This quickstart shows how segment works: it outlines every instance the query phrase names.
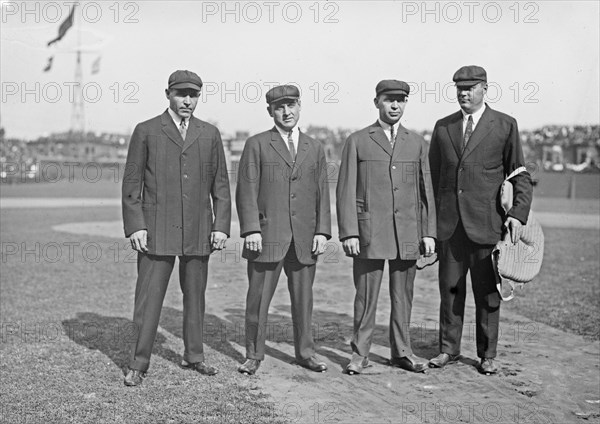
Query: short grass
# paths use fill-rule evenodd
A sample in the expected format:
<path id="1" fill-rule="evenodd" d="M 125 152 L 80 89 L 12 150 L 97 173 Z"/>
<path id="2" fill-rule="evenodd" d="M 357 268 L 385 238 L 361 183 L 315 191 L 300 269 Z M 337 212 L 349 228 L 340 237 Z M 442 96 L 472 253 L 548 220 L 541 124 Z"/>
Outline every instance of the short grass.
<path id="1" fill-rule="evenodd" d="M 600 340 L 600 232 L 596 230 L 566 229 L 544 229 L 545 237 L 545 250 L 541 272 L 532 282 L 525 285 L 523 290 L 517 290 L 517 297 L 503 306 L 525 316 L 532 320 L 547 324 L 565 331 L 581 335 L 593 340 Z"/>
<path id="2" fill-rule="evenodd" d="M 209 378 L 178 367 L 183 349 L 181 334 L 181 298 L 166 299 L 149 375 L 141 387 L 132 389 L 122 385 L 123 371 L 127 363 L 135 278 L 135 265 L 123 251 L 117 252 L 115 240 L 101 237 L 88 237 L 54 232 L 50 226 L 61 223 L 94 220 L 116 220 L 121 217 L 118 208 L 99 208 L 43 210 L 1 210 L 1 238 L 2 242 L 0 363 L 2 408 L 0 422 L 7 423 L 196 423 L 261 423 L 284 422 L 274 404 L 258 390 L 256 379 L 245 377 L 235 371 L 235 367 L 243 356 L 237 352 L 219 352 L 225 349 L 216 338 L 206 345 L 206 353 L 210 363 L 221 371 L 217 376 Z M 229 271 L 224 267 L 212 271 L 214 279 L 220 279 Z"/>

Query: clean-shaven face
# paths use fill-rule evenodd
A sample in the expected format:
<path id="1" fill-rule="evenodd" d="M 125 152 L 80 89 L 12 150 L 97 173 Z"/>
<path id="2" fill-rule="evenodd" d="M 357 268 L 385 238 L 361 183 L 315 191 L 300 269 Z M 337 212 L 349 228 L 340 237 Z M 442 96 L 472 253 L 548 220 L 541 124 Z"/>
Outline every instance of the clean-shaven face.
<path id="1" fill-rule="evenodd" d="M 456 86 L 457 94 L 457 99 L 460 106 L 463 111 L 468 114 L 471 114 L 477 111 L 483 106 L 484 100 L 484 96 L 487 91 L 487 83 L 481 82 L 471 86 Z"/>
<path id="2" fill-rule="evenodd" d="M 398 94 L 389 94 L 383 93 L 374 99 L 375 106 L 379 111 L 379 116 L 381 120 L 391 125 L 396 124 L 402 116 L 408 99 L 406 95 Z"/>
<path id="3" fill-rule="evenodd" d="M 301 105 L 300 100 L 290 99 L 286 99 L 270 104 L 268 108 L 269 115 L 273 118 L 276 125 L 281 128 L 288 131 L 293 129 L 296 125 L 300 116 Z"/>
<path id="4" fill-rule="evenodd" d="M 169 108 L 180 117 L 184 119 L 189 119 L 192 115 L 197 105 L 200 93 L 200 91 L 194 89 L 187 88 L 183 89 L 167 89 L 165 92 L 166 96 L 169 100 Z"/>

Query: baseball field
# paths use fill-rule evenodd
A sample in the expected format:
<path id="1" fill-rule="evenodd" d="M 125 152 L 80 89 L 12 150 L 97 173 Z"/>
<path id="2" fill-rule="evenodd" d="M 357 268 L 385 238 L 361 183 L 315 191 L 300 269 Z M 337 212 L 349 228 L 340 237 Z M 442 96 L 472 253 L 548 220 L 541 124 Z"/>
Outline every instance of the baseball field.
<path id="1" fill-rule="evenodd" d="M 598 200 L 534 199 L 545 232 L 546 248 L 541 274 L 502 309 L 497 376 L 480 376 L 475 367 L 474 312 L 472 294 L 468 293 L 462 356 L 459 363 L 423 374 L 413 374 L 388 366 L 389 344 L 387 333 L 390 305 L 385 280 L 380 296 L 371 366 L 357 377 L 341 373 L 350 357 L 354 289 L 351 274 L 351 260 L 344 256 L 335 234 L 318 265 L 314 289 L 313 331 L 319 356 L 329 365 L 329 371 L 318 375 L 295 365 L 289 295 L 283 277 L 270 307 L 266 360 L 256 375 L 248 378 L 235 370 L 244 357 L 244 317 L 247 283 L 238 224 L 234 222 L 226 250 L 211 255 L 205 326 L 205 349 L 208 362 L 220 369 L 218 376 L 206 377 L 179 367 L 183 351 L 182 330 L 182 302 L 177 273 L 173 273 L 163 308 L 149 374 L 141 387 L 127 388 L 122 383 L 131 337 L 136 258 L 122 234 L 118 183 L 103 180 L 91 185 L 83 181 L 3 186 L 0 202 L 2 254 L 0 296 L 1 331 L 0 336 L 0 423 L 380 423 L 577 423 L 600 422 L 600 229 Z M 415 354 L 428 358 L 437 355 L 438 289 L 436 265 L 417 273 L 411 333 Z"/>

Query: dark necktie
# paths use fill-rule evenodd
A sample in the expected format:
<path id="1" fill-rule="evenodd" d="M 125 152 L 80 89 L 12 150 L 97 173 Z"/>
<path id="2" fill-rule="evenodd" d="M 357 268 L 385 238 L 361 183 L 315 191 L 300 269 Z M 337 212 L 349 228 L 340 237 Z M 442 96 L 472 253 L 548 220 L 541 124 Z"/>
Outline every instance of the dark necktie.
<path id="1" fill-rule="evenodd" d="M 393 124 L 390 128 L 390 141 L 392 149 L 394 148 L 395 142 L 396 140 L 396 136 L 394 132 L 394 129 Z"/>
<path id="2" fill-rule="evenodd" d="M 181 119 L 179 129 L 179 131 L 183 139 L 184 140 L 185 140 L 187 131 L 185 119 Z"/>
<path id="3" fill-rule="evenodd" d="M 472 115 L 469 115 L 467 124 L 463 138 L 463 153 L 473 132 L 473 120 Z"/>
<path id="4" fill-rule="evenodd" d="M 296 150 L 293 141 L 292 135 L 292 131 L 289 131 L 288 136 L 288 147 L 293 161 L 295 162 L 296 156 Z"/>

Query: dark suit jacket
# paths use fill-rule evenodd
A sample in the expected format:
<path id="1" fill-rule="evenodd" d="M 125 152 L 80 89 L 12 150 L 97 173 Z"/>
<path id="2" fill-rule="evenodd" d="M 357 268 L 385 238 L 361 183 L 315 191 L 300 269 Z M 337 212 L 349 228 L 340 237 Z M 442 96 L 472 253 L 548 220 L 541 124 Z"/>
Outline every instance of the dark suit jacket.
<path id="1" fill-rule="evenodd" d="M 131 137 L 122 189 L 122 205 L 125 235 L 129 236 L 138 230 L 148 229 L 148 253 L 156 255 L 210 255 L 210 231 L 220 231 L 229 235 L 231 216 L 231 199 L 224 151 L 218 128 L 192 116 L 184 141 L 168 112 L 137 125 Z"/>
<path id="2" fill-rule="evenodd" d="M 288 148 L 275 127 L 271 129 L 251 137 L 247 140 L 240 160 L 236 193 L 236 203 L 242 237 L 259 231 L 262 236 L 263 249 L 260 255 L 243 249 L 243 257 L 251 261 L 264 262 L 278 262 L 283 258 L 293 238 L 298 259 L 303 264 L 314 264 L 317 258 L 311 254 L 313 237 L 317 234 L 322 234 L 329 238 L 331 233 L 329 193 L 326 169 L 327 164 L 323 148 L 319 142 L 300 132 L 296 161 L 293 163 Z"/>
<path id="3" fill-rule="evenodd" d="M 525 165 L 517 124 L 514 118 L 494 110 L 487 106 L 471 136 L 464 153 L 461 154 L 462 146 L 462 112 L 458 111 L 438 121 L 433 131 L 429 155 L 433 186 L 435 192 L 438 228 L 438 239 L 442 241 L 451 238 L 460 219 L 470 240 L 480 244 L 495 244 L 501 237 L 504 214 L 499 202 L 499 191 L 504 178 L 517 168 Z M 526 224 L 532 198 L 532 187 L 530 175 L 525 171 L 511 180 L 514 186 L 514 204 L 507 214 Z"/>
<path id="4" fill-rule="evenodd" d="M 389 141 L 381 126 L 376 123 L 350 135 L 344 146 L 336 193 L 338 222 L 341 240 L 356 236 L 360 238 L 360 259 L 396 259 L 399 253 L 401 259 L 419 259 L 419 247 L 422 237 L 436 237 L 434 198 L 430 175 L 428 171 L 427 145 L 423 137 L 400 126 L 398 132 L 393 152 Z"/>

